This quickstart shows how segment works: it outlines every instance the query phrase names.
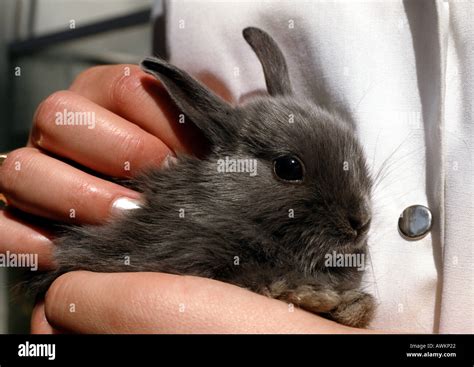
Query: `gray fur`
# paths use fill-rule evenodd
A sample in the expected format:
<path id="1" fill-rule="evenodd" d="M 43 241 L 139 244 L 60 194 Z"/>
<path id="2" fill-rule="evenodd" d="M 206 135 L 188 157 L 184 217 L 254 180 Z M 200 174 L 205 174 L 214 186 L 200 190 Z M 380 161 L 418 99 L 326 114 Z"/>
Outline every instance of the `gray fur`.
<path id="1" fill-rule="evenodd" d="M 283 54 L 273 39 L 265 32 L 257 28 L 250 27 L 243 30 L 243 35 L 245 39 L 253 49 L 260 61 L 263 69 L 268 93 L 272 96 L 283 95 L 292 95 L 292 89 L 286 62 Z"/>
<path id="2" fill-rule="evenodd" d="M 101 226 L 73 226 L 56 241 L 55 257 L 59 270 L 35 277 L 29 284 L 33 292 L 44 292 L 55 278 L 66 272 L 80 269 L 100 272 L 151 271 L 202 276 L 229 282 L 272 297 L 284 300 L 311 311 L 353 326 L 366 326 L 375 307 L 372 298 L 359 290 L 362 272 L 350 267 L 329 269 L 324 263 L 325 254 L 333 252 L 366 254 L 366 228 L 356 237 L 348 218 L 365 223 L 370 215 L 370 198 L 371 184 L 363 152 L 350 125 L 337 116 L 309 101 L 296 100 L 292 95 L 285 61 L 277 45 L 266 33 L 255 28 L 247 28 L 243 34 L 260 58 L 271 95 L 257 98 L 242 106 L 232 107 L 184 72 L 160 59 L 146 58 L 141 66 L 161 81 L 180 109 L 200 128 L 211 144 L 211 151 L 204 160 L 182 155 L 175 166 L 165 169 L 152 169 L 134 180 L 131 186 L 144 194 L 144 206 Z M 288 183 L 277 179 L 273 171 L 273 159 L 285 154 L 294 154 L 304 163 L 305 175 L 302 183 Z M 217 168 L 218 160 L 227 156 L 232 159 L 248 158 L 257 160 L 257 176 L 246 173 L 218 173 Z M 349 170 L 343 170 L 345 160 L 349 165 Z M 289 209 L 294 210 L 294 219 L 289 216 Z"/>

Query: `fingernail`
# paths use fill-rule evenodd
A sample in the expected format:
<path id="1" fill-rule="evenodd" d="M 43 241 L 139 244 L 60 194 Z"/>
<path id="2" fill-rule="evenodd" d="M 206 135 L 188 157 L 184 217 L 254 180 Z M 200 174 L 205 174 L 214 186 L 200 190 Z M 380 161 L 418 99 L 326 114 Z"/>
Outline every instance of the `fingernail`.
<path id="1" fill-rule="evenodd" d="M 141 208 L 141 202 L 135 199 L 133 199 L 126 197 L 120 197 L 113 202 L 112 207 L 112 212 L 115 214 L 119 213 L 123 213 L 125 211 L 139 209 Z"/>
<path id="2" fill-rule="evenodd" d="M 178 161 L 176 157 L 174 155 L 168 154 L 164 160 L 162 166 L 164 168 L 168 168 L 173 165 L 177 163 Z"/>

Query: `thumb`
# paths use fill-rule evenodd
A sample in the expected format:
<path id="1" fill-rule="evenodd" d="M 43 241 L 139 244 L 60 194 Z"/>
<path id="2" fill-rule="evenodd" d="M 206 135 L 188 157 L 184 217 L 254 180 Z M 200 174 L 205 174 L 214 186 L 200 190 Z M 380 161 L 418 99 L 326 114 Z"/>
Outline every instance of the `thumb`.
<path id="1" fill-rule="evenodd" d="M 182 276 L 159 273 L 97 273 L 80 271 L 64 274 L 53 283 L 45 298 L 45 309 L 47 318 L 51 326 L 59 329 L 82 333 L 291 333 L 314 332 L 316 325 L 318 332 L 328 332 L 338 324 L 295 308 L 290 313 L 288 305 L 280 301 L 262 296 L 232 285 L 209 279 L 189 276 Z"/>

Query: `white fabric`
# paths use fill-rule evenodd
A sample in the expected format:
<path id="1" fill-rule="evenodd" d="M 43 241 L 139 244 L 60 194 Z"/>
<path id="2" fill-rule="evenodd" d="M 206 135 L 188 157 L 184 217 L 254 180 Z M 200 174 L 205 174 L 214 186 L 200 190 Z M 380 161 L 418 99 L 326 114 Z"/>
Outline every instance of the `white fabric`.
<path id="1" fill-rule="evenodd" d="M 366 274 L 365 286 L 377 297 L 379 304 L 373 328 L 414 332 L 474 332 L 473 199 L 473 98 L 474 78 L 473 33 L 474 5 L 471 1 L 450 3 L 424 0 L 420 1 L 361 2 L 277 1 L 172 1 L 167 3 L 167 37 L 171 61 L 201 79 L 208 79 L 210 75 L 224 85 L 235 101 L 251 92 L 266 88 L 258 60 L 242 37 L 242 29 L 248 26 L 258 26 L 274 36 L 287 58 L 292 81 L 298 95 L 307 96 L 322 103 L 350 111 L 355 120 L 360 138 L 374 173 L 384 167 L 374 193 L 375 216 L 370 236 L 371 267 Z M 401 238 L 397 230 L 398 217 L 405 208 L 415 203 L 429 206 L 434 216 L 434 228 L 423 240 L 409 242 Z"/>
<path id="2" fill-rule="evenodd" d="M 473 144 L 474 102 L 474 3 L 459 2 L 450 4 L 450 29 L 448 41 L 445 110 L 446 179 L 445 192 L 445 225 L 444 270 L 440 325 L 440 331 L 453 332 L 474 332 L 474 194 Z"/>

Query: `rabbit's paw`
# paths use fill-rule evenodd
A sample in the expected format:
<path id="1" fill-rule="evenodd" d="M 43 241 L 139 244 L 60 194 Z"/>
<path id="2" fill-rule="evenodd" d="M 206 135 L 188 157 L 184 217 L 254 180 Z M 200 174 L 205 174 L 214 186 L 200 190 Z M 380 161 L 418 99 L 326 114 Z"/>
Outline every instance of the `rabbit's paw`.
<path id="1" fill-rule="evenodd" d="M 300 285 L 293 287 L 289 287 L 287 283 L 282 279 L 271 284 L 268 288 L 266 294 L 267 296 L 287 302 L 313 313 L 326 313 L 336 308 L 341 302 L 341 294 L 329 288 L 315 285 Z"/>
<path id="2" fill-rule="evenodd" d="M 372 318 L 375 310 L 375 299 L 369 294 L 355 290 L 349 290 L 351 291 L 346 291 L 340 294 L 341 300 L 339 305 L 329 313 L 331 319 L 342 324 L 353 327 L 362 328 L 367 326 Z"/>

